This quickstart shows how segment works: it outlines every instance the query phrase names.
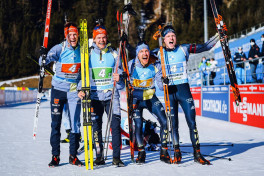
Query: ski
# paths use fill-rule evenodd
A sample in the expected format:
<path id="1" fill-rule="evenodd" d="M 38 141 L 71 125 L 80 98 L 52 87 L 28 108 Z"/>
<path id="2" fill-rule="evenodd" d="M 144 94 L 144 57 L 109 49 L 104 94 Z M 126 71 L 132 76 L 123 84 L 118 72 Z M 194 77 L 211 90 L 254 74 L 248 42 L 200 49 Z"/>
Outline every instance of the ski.
<path id="1" fill-rule="evenodd" d="M 86 170 L 90 169 L 89 168 L 89 164 L 88 163 L 90 159 L 90 167 L 92 171 L 93 169 L 93 157 L 92 136 L 92 130 L 91 111 L 91 107 L 90 90 L 89 69 L 89 63 L 88 42 L 87 23 L 87 19 L 82 20 L 81 18 L 80 23 L 80 41 L 81 61 L 81 70 L 82 90 L 85 94 L 84 98 L 82 100 L 83 118 L 84 144 L 85 158 L 85 162 Z M 89 155 L 88 152 L 88 141 L 89 143 Z"/>
<path id="2" fill-rule="evenodd" d="M 33 139 L 35 140 L 36 138 L 38 122 L 38 118 L 40 105 L 42 95 L 43 95 L 42 91 L 43 87 L 43 80 L 45 76 L 45 66 L 44 68 L 46 58 L 47 56 L 46 54 L 42 54 L 42 61 L 41 61 L 39 78 L 38 91 L 36 104 L 34 120 L 33 133 Z M 51 10 L 52 4 L 52 0 L 48 0 L 46 16 L 45 28 L 44 33 L 43 47 L 47 48 L 48 44 L 48 39 L 50 23 Z"/>
<path id="3" fill-rule="evenodd" d="M 164 83 L 163 81 L 164 94 L 165 110 L 167 119 L 168 137 L 168 141 L 170 145 L 170 138 L 169 129 L 171 129 L 172 139 L 174 145 L 174 138 L 173 131 L 171 115 L 171 111 L 169 95 L 168 88 L 168 83 Z M 163 79 L 168 79 L 166 73 L 165 62 L 163 50 L 162 40 L 161 31 L 162 33 L 162 28 L 159 24 L 158 30 L 153 36 L 153 38 L 159 42 L 160 54 L 162 71 L 162 75 Z M 172 164 L 175 160 L 177 158 L 174 158 L 174 160 L 171 160 Z M 171 151 L 170 154 L 169 154 L 171 157 Z M 171 150 L 171 149 L 169 150 L 170 152 Z M 174 147 L 174 149 L 173 152 L 175 149 Z"/>
<path id="4" fill-rule="evenodd" d="M 228 73 L 232 90 L 233 92 L 236 104 L 238 106 L 241 101 L 241 97 L 237 82 L 237 81 L 234 68 L 230 50 L 229 48 L 228 37 L 226 33 L 227 32 L 227 28 L 224 22 L 223 21 L 222 16 L 218 14 L 217 8 L 215 2 L 215 0 L 210 0 L 210 2 L 213 14 L 217 29 L 218 35 L 219 33 L 220 42 L 223 52 Z"/>
<path id="5" fill-rule="evenodd" d="M 126 42 L 122 42 L 122 41 L 120 42 L 121 46 L 120 50 L 121 54 L 123 71 L 123 76 L 125 84 L 127 99 L 127 114 L 128 118 L 129 136 L 130 152 L 131 158 L 131 160 L 134 164 L 134 140 L 133 123 L 132 119 L 133 115 L 133 88 L 130 82 L 130 76 L 128 68 L 128 64 L 126 50 L 125 45 L 126 47 Z M 117 12 L 118 32 L 120 36 L 120 39 L 122 36 L 124 31 L 123 26 L 123 14 L 118 12 Z M 130 16 L 129 14 L 128 17 Z"/>

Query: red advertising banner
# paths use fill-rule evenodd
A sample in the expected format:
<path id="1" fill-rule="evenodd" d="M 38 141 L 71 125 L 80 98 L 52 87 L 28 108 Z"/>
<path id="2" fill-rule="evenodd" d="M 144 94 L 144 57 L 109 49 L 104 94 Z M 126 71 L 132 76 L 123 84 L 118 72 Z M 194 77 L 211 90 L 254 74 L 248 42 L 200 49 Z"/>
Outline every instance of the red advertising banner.
<path id="1" fill-rule="evenodd" d="M 201 116 L 201 87 L 194 87 L 190 88 L 191 90 L 191 91 L 193 98 L 195 106 L 196 114 L 197 115 Z"/>
<path id="2" fill-rule="evenodd" d="M 242 102 L 238 105 L 240 106 L 236 106 L 234 99 L 233 93 L 231 91 L 230 94 L 230 121 L 233 122 L 256 127 L 264 128 L 264 84 L 260 84 L 256 85 L 257 84 L 254 84 L 250 85 L 242 85 L 238 86 L 241 94 Z"/>

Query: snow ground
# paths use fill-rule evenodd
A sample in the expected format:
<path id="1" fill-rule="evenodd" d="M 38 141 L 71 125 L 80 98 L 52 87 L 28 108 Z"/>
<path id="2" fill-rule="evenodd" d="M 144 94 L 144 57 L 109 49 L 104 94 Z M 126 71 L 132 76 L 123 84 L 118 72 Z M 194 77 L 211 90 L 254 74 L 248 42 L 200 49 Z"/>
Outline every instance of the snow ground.
<path id="1" fill-rule="evenodd" d="M 159 161 L 159 152 L 147 152 L 146 164 L 142 165 L 131 164 L 128 146 L 123 147 L 121 158 L 127 166 L 122 168 L 116 168 L 111 165 L 112 159 L 111 150 L 108 151 L 108 159 L 105 166 L 96 168 L 93 170 L 86 170 L 85 167 L 79 167 L 68 164 L 68 144 L 61 144 L 61 162 L 59 167 L 49 169 L 48 164 L 51 159 L 51 148 L 49 143 L 50 127 L 50 106 L 48 100 L 41 103 L 39 118 L 39 123 L 36 142 L 32 140 L 33 119 L 35 108 L 35 103 L 9 107 L 0 107 L 1 120 L 0 127 L 0 136 L 1 142 L 0 149 L 1 153 L 0 158 L 1 163 L 0 168 L 0 176 L 7 176 L 12 175 L 21 176 L 45 175 L 53 176 L 66 175 L 73 176 L 81 175 L 106 176 L 112 176 L 149 175 L 153 176 L 158 175 L 233 175 L 264 175 L 264 164 L 263 160 L 264 156 L 264 129 L 257 128 L 198 116 L 197 121 L 201 145 L 210 144 L 234 144 L 234 146 L 213 146 L 201 147 L 201 153 L 222 157 L 231 158 L 233 161 L 209 157 L 205 157 L 211 161 L 212 165 L 208 166 L 204 166 L 193 162 L 192 154 L 188 153 L 183 153 L 183 160 L 181 164 L 175 165 L 169 165 Z M 182 145 L 190 145 L 188 129 L 183 114 L 180 114 L 180 134 Z M 192 152 L 192 147 L 181 147 L 181 151 Z M 150 114 L 144 111 L 144 117 L 151 118 Z M 84 154 L 81 154 L 78 158 L 84 162 Z M 62 137 L 66 137 L 62 126 Z"/>

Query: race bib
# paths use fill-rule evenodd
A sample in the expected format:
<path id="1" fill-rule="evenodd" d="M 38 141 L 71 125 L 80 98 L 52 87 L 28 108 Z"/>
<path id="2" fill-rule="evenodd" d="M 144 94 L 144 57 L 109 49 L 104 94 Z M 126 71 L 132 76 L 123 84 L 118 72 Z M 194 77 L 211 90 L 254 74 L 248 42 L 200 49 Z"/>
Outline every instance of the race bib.
<path id="1" fill-rule="evenodd" d="M 152 78 L 145 80 L 133 79 L 133 85 L 132 83 L 133 87 L 147 89 L 145 88 L 150 88 L 153 84 L 153 79 Z"/>
<path id="2" fill-rule="evenodd" d="M 61 71 L 62 73 L 66 73 L 64 75 L 65 78 L 70 79 L 77 79 L 81 65 L 80 63 L 79 63 L 64 64 L 66 63 L 62 64 Z"/>
<path id="3" fill-rule="evenodd" d="M 101 90 L 108 89 L 113 87 L 113 83 L 112 78 L 113 68 L 109 67 L 105 67 L 107 68 L 92 68 L 90 69 L 91 73 L 91 78 L 92 78 L 91 82 L 91 86 L 94 91 L 94 89 L 98 90 Z"/>

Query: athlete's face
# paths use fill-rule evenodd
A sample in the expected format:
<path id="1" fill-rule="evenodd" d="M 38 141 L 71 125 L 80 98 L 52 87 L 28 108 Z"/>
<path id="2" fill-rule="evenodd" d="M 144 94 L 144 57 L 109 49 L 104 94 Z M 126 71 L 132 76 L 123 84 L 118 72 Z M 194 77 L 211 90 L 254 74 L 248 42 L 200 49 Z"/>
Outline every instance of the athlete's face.
<path id="1" fill-rule="evenodd" d="M 164 42 L 166 46 L 166 48 L 171 49 L 173 49 L 175 47 L 176 43 L 176 36 L 173 32 L 169 32 L 169 33 L 165 35 L 164 40 Z"/>
<path id="2" fill-rule="evenodd" d="M 141 49 L 138 54 L 138 59 L 139 59 L 141 64 L 142 64 L 143 67 L 147 65 L 149 61 L 149 50 L 147 49 Z"/>
<path id="3" fill-rule="evenodd" d="M 104 34 L 100 34 L 96 35 L 96 36 L 94 40 L 95 44 L 97 45 L 99 49 L 104 49 L 107 43 L 107 36 Z"/>
<path id="4" fill-rule="evenodd" d="M 69 32 L 68 36 L 66 37 L 68 37 L 68 41 L 73 48 L 75 48 L 77 46 L 78 40 L 78 34 L 75 32 Z"/>

